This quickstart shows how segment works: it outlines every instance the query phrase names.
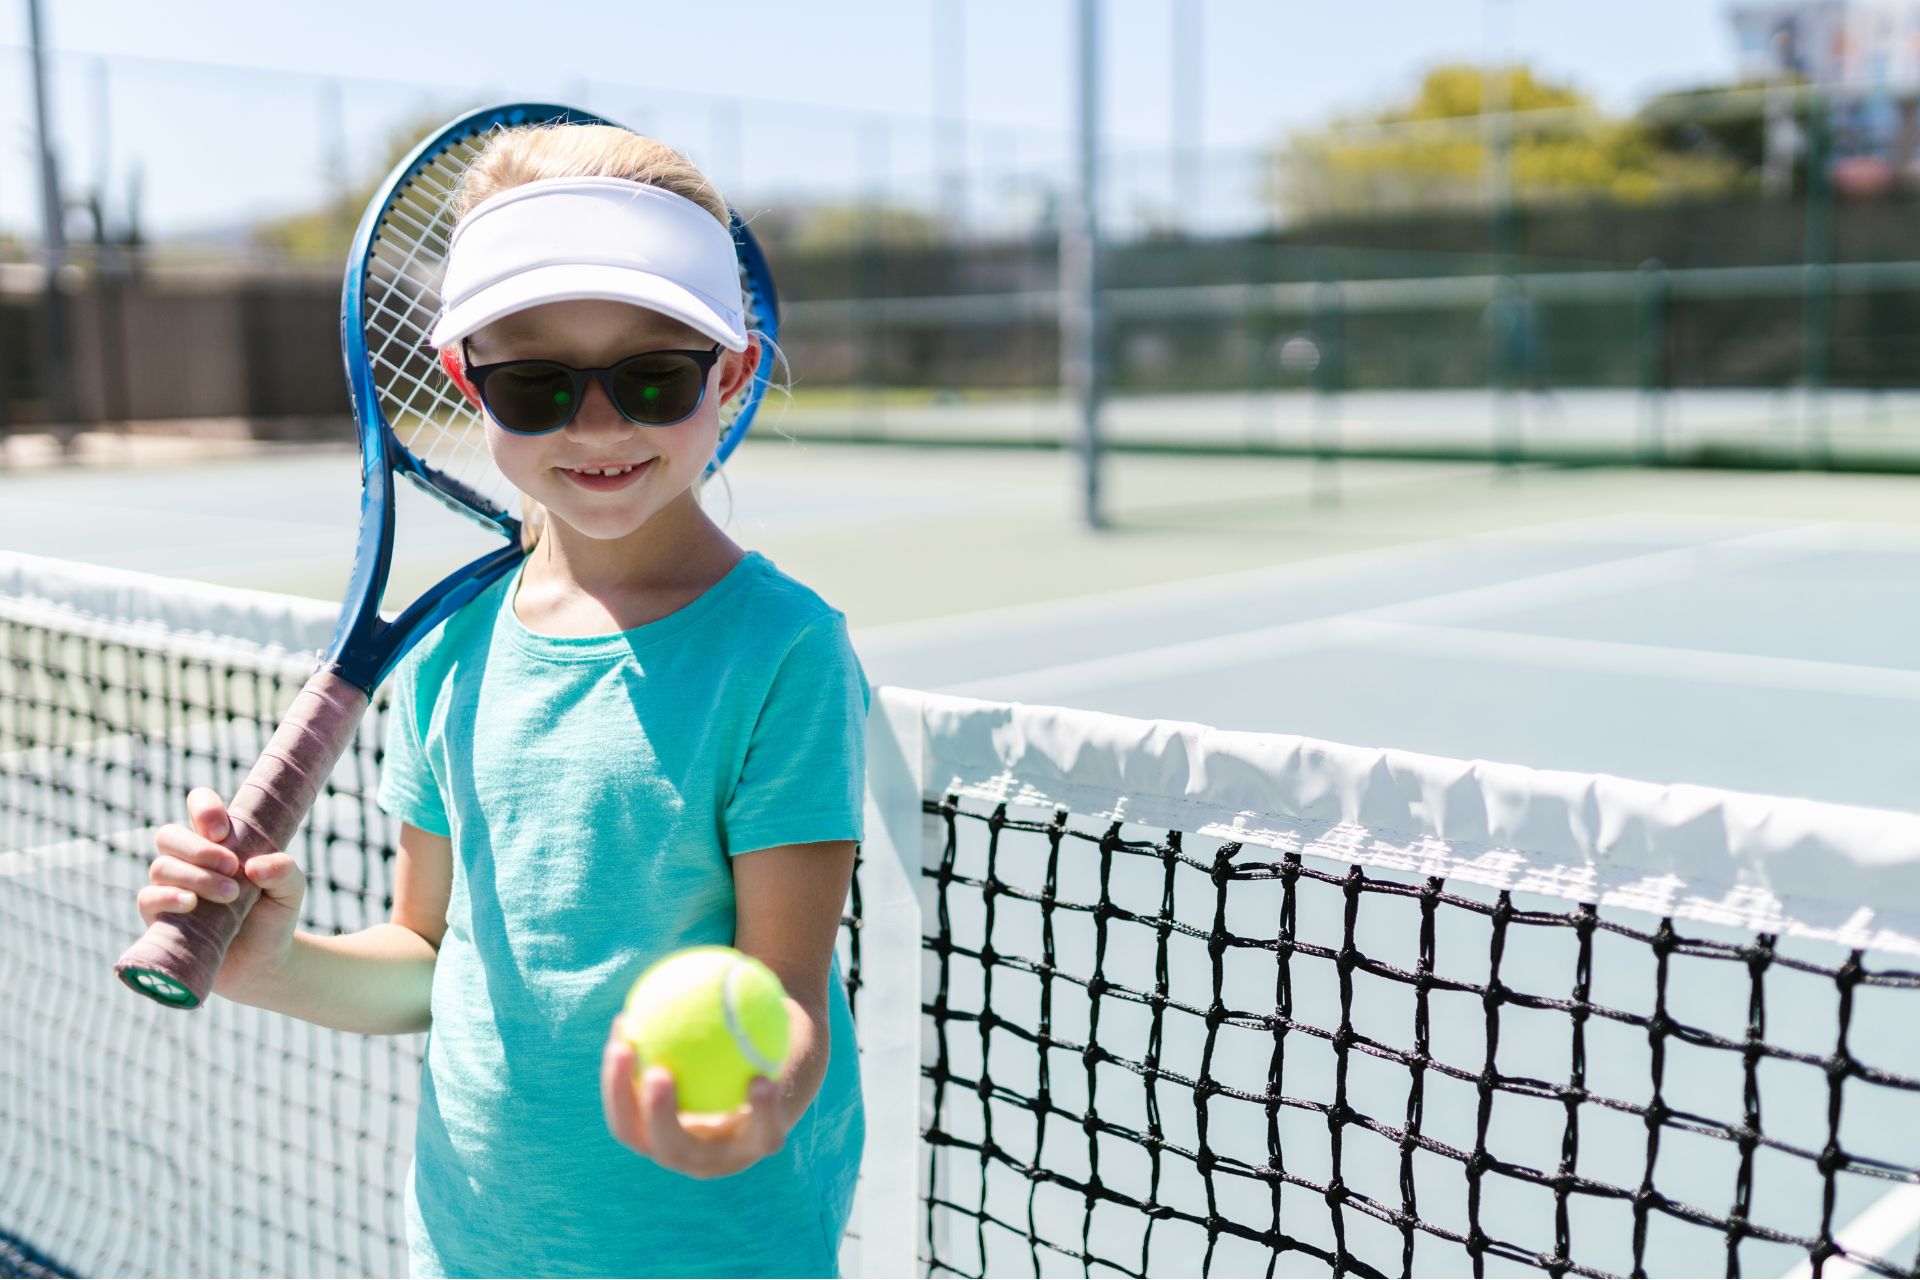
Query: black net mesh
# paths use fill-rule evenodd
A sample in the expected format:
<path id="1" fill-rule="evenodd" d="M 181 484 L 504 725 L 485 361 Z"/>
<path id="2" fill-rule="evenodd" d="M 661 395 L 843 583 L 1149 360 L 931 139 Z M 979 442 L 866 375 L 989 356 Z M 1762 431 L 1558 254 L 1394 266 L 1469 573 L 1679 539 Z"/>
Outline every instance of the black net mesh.
<path id="1" fill-rule="evenodd" d="M 924 798 L 923 943 L 921 1266 L 933 1274 L 1784 1274 L 1799 1266 L 1908 1275 L 1920 1267 L 1920 1082 L 1913 1030 L 1920 977 L 1878 956 L 1393 874 L 1246 844 L 935 793 Z M 405 1273 L 402 1191 L 410 1149 L 421 1040 L 345 1036 L 217 1000 L 189 1015 L 130 997 L 110 964 L 139 926 L 133 906 L 157 823 L 174 820 L 191 785 L 230 789 L 263 744 L 307 666 L 281 653 L 198 642 L 245 613 L 148 629 L 0 611 L 0 816 L 0 1274 L 388 1275 Z M 386 918 L 391 903 L 392 825 L 372 804 L 385 707 L 379 699 L 293 849 L 311 874 L 305 928 L 340 933 Z M 864 1026 L 876 975 L 898 959 L 873 952 L 868 850 L 840 938 L 842 971 Z"/>
<path id="2" fill-rule="evenodd" d="M 186 791 L 206 784 L 230 794 L 303 679 L 298 667 L 182 654 L 5 620 L 0 632 L 0 884 L 0 1229 L 19 1243 L 0 1247 L 0 1274 L 364 1275 L 405 1274 L 401 1191 L 410 1151 L 421 1037 L 375 1038 L 337 1033 L 218 1000 L 192 1015 L 135 998 L 112 980 L 112 961 L 141 928 L 133 897 L 145 880 L 154 826 L 183 816 Z M 384 703 L 370 715 L 293 849 L 311 874 L 302 927 L 321 933 L 352 931 L 385 918 L 391 903 L 392 848 L 388 822 L 371 800 Z"/>
<path id="3" fill-rule="evenodd" d="M 404 1197 L 424 1038 L 347 1035 L 216 999 L 190 1014 L 134 998 L 113 979 L 112 962 L 141 928 L 135 905 L 159 823 L 182 820 L 186 791 L 204 784 L 231 795 L 303 681 L 308 661 L 239 646 L 179 647 L 177 639 L 244 618 L 232 615 L 105 639 L 81 622 L 0 617 L 0 969 L 0 1275 L 404 1276 Z M 292 848 L 310 878 L 301 927 L 322 934 L 348 933 L 389 917 L 396 827 L 373 802 L 388 700 L 375 702 Z M 858 986 L 858 931 L 842 932 L 842 971 Z"/>
<path id="4" fill-rule="evenodd" d="M 1920 1204 L 1901 1204 L 1920 1177 L 1920 1079 L 1911 1029 L 1920 974 L 1870 967 L 1860 953 L 1801 959 L 1771 937 L 1709 939 L 1666 920 L 1619 921 L 1589 906 L 1530 909 L 1511 893 L 1455 893 L 1436 878 L 1406 882 L 1266 849 L 948 798 L 925 806 L 945 827 L 929 931 L 929 1213 L 923 1258 L 934 1274 L 1776 1274 L 1837 1258 L 1876 1274 L 1913 1273 Z M 1878 1205 L 1896 1221 L 1867 1243 L 1842 1244 L 1842 1229 Z"/>

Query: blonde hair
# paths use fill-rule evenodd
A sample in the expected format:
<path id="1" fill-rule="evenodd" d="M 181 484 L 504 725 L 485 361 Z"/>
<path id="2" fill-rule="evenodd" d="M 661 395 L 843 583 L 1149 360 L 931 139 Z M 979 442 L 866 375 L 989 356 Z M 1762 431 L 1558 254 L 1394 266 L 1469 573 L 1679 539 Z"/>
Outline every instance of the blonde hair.
<path id="1" fill-rule="evenodd" d="M 700 205 L 724 225 L 729 223 L 728 205 L 713 184 L 684 154 L 657 140 L 611 125 L 540 124 L 512 128 L 496 133 L 465 170 L 451 204 L 457 222 L 484 200 L 517 186 L 544 179 L 595 177 L 618 178 L 663 188 Z"/>
<path id="2" fill-rule="evenodd" d="M 466 168 L 450 203 L 456 224 L 489 197 L 543 178 L 616 177 L 659 187 L 694 202 L 724 225 L 730 225 L 729 207 L 718 189 L 684 154 L 662 142 L 618 127 L 607 125 L 542 124 L 510 128 L 497 133 Z M 546 516 L 539 504 L 523 498 L 522 545 L 529 552 L 537 541 Z"/>

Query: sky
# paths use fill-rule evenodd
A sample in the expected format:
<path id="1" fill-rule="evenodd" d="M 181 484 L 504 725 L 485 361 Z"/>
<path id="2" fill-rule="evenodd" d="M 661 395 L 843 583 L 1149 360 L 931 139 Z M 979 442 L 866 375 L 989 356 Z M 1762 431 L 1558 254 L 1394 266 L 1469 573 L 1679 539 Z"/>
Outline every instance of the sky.
<path id="1" fill-rule="evenodd" d="M 767 200 L 874 195 L 929 199 L 957 153 L 967 157 L 962 197 L 975 217 L 1017 216 L 1063 168 L 1072 134 L 1076 0 L 731 0 L 724 4 L 553 0 L 533 22 L 526 4 L 481 0 L 463 6 L 360 0 L 298 6 L 269 0 L 42 0 L 54 78 L 53 115 L 69 192 L 104 185 L 110 211 L 124 204 L 136 169 L 144 224 L 157 233 L 226 226 L 310 204 L 332 187 L 372 175 L 392 135 L 489 100 L 550 98 L 598 110 L 688 150 L 725 190 Z M 1213 203 L 1224 203 L 1252 180 L 1253 152 L 1289 130 L 1405 96 L 1427 66 L 1503 52 L 1623 110 L 1656 90 L 1728 79 L 1736 56 L 1725 0 L 1104 0 L 1100 7 L 1103 135 L 1114 180 L 1173 203 L 1169 141 L 1183 120 L 1204 160 Z M 0 147 L 0 229 L 18 232 L 38 218 L 27 70 L 27 0 L 0 0 Z M 1176 113 L 1174 64 L 1186 48 L 1200 90 Z"/>

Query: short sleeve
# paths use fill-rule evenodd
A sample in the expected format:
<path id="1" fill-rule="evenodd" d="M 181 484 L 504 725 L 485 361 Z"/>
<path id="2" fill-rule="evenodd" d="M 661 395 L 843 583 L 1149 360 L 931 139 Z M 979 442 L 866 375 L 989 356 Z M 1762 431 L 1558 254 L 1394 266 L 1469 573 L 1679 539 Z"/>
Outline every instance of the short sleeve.
<path id="1" fill-rule="evenodd" d="M 779 665 L 754 726 L 740 776 L 724 809 L 725 846 L 729 856 L 782 845 L 861 839 L 865 778 L 866 728 L 869 689 L 840 613 L 818 617 L 798 634 Z"/>
<path id="2" fill-rule="evenodd" d="M 380 809 L 407 824 L 435 834 L 449 836 L 451 829 L 442 792 L 425 749 L 421 726 L 430 720 L 431 701 L 422 698 L 417 660 L 404 660 L 393 682 L 394 690 L 385 725 L 384 746 L 376 797 Z"/>

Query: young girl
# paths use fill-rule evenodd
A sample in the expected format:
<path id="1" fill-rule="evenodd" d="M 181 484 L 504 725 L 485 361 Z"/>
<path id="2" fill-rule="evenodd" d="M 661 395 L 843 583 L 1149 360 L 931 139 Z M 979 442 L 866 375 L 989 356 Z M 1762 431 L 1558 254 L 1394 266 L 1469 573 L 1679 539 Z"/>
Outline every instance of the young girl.
<path id="1" fill-rule="evenodd" d="M 326 1025 L 373 1034 L 430 1030 L 406 1205 L 414 1275 L 833 1275 L 864 1138 L 852 1025 L 832 950 L 860 832 L 867 688 L 840 614 L 758 554 L 741 549 L 702 512 L 696 487 L 718 444 L 721 406 L 746 389 L 761 341 L 745 331 L 725 203 L 692 164 L 666 146 L 615 128 L 573 125 L 504 132 L 465 176 L 436 343 L 462 387 L 489 407 L 488 443 L 501 470 L 529 501 L 534 543 L 522 567 L 428 636 L 398 670 L 379 799 L 402 823 L 391 922 L 338 938 L 295 932 L 306 879 L 287 854 L 255 858 L 244 873 L 264 890 L 218 977 L 220 995 Z M 722 1118 L 678 1114 L 671 1077 L 658 1067 L 639 1079 L 615 1024 L 628 984 L 653 960 L 680 947 L 729 943 L 769 964 L 788 990 L 793 1046 L 778 1081 L 758 1081 L 742 1111 Z M 140 909 L 146 919 L 235 895 L 225 807 L 203 788 L 188 797 L 191 824 L 164 827 Z M 692 405 L 679 421 L 643 426 L 622 414 L 615 364 L 645 353 L 652 384 Z M 548 423 L 529 420 L 523 360 L 556 361 L 589 374 Z"/>

